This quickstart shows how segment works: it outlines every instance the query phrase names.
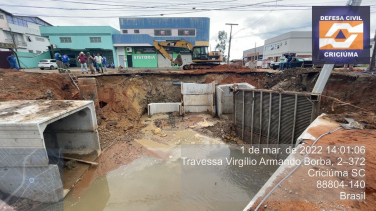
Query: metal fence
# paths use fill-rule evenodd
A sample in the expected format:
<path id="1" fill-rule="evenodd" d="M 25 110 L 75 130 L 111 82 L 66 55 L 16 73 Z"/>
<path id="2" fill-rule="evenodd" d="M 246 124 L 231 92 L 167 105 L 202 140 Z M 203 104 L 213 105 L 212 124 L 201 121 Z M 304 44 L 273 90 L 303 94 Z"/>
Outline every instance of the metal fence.
<path id="1" fill-rule="evenodd" d="M 285 146 L 290 146 L 294 147 L 296 140 L 316 117 L 317 110 L 319 99 L 318 97 L 309 93 L 289 92 L 279 92 L 268 90 L 247 89 L 235 88 L 234 93 L 235 94 L 234 101 L 234 120 L 237 132 L 245 143 L 260 146 L 272 147 Z"/>

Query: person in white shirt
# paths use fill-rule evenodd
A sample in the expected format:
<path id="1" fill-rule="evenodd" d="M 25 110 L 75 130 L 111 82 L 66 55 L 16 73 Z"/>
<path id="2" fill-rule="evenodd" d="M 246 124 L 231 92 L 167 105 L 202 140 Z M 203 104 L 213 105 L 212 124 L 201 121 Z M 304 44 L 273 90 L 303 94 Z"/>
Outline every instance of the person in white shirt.
<path id="1" fill-rule="evenodd" d="M 99 53 L 96 54 L 98 55 L 93 58 L 95 59 L 97 64 L 97 68 L 98 68 L 100 72 L 100 69 L 103 74 L 103 66 L 102 61 L 103 63 L 103 58 L 101 57 Z"/>

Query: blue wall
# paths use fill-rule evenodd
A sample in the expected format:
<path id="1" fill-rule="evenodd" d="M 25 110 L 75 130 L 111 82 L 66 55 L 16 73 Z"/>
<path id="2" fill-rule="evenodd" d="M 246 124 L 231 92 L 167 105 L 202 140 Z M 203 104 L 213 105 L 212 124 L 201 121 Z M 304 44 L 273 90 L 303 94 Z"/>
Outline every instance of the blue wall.
<path id="1" fill-rule="evenodd" d="M 176 18 L 165 17 L 161 18 L 120 18 L 119 21 L 121 30 L 124 29 L 185 29 L 183 28 L 192 29 L 196 29 L 196 36 L 152 36 L 145 34 L 119 34 L 113 35 L 113 40 L 114 44 L 128 44 L 147 43 L 153 45 L 153 40 L 186 40 L 194 44 L 196 40 L 197 41 L 205 41 L 209 42 L 210 36 L 210 19 L 204 17 L 180 18 Z"/>
<path id="2" fill-rule="evenodd" d="M 153 41 L 154 40 L 160 41 L 171 40 L 185 40 L 194 44 L 196 40 L 201 41 L 207 41 L 205 40 L 199 40 L 194 37 L 187 37 L 189 36 L 181 37 L 169 36 L 165 37 L 157 36 L 158 37 L 153 37 L 149 35 L 143 34 L 115 34 L 117 35 L 113 35 L 113 40 L 114 44 L 123 44 L 128 43 L 126 44 L 135 43 L 140 43 L 144 44 L 147 43 L 151 45 L 152 46 L 154 46 Z"/>

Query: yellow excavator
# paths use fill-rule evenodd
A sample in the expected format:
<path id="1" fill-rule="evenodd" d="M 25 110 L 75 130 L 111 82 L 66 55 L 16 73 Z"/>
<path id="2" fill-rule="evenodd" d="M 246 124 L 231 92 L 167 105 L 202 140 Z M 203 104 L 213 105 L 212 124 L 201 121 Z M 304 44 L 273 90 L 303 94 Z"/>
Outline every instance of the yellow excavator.
<path id="1" fill-rule="evenodd" d="M 192 59 L 192 64 L 185 64 L 183 67 L 184 70 L 197 69 L 209 69 L 219 65 L 222 60 L 222 53 L 218 51 L 208 52 L 208 46 L 195 46 L 191 43 L 187 41 L 183 40 L 171 41 L 159 42 L 154 40 L 153 42 L 155 47 L 161 54 L 165 58 L 169 59 L 172 66 L 176 65 L 181 66 L 183 65 L 181 54 L 179 53 L 176 59 L 174 61 L 164 47 L 182 48 L 187 49 L 190 51 Z"/>

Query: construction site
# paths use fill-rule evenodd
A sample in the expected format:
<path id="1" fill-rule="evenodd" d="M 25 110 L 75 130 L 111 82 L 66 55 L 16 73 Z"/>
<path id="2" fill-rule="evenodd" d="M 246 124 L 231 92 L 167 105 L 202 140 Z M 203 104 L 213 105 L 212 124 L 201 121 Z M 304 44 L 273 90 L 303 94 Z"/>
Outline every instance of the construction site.
<path id="1" fill-rule="evenodd" d="M 123 70 L 94 76 L 51 73 L 30 73 L 6 69 L 0 69 L 0 90 L 1 152 L 0 173 L 2 180 L 0 188 L 0 210 L 143 210 L 254 210 L 272 187 L 277 187 L 257 210 L 373 210 L 376 205 L 376 183 L 374 179 L 376 148 L 373 142 L 376 137 L 376 92 L 376 79 L 375 75 L 344 71 L 333 71 L 321 95 L 313 95 L 312 91 L 321 72 L 314 69 L 297 68 L 277 73 L 224 65 L 208 70 L 177 70 L 129 71 Z M 240 165 L 214 165 L 216 158 L 230 157 L 241 160 L 244 156 L 241 146 L 264 148 L 274 146 L 298 148 L 310 144 L 322 135 L 341 127 L 334 132 L 326 135 L 314 146 L 365 146 L 365 200 L 338 200 L 336 189 L 318 189 L 311 185 L 321 178 L 344 181 L 358 177 L 332 177 L 328 175 L 318 178 L 307 175 L 304 165 L 279 185 L 275 186 L 295 166 L 273 165 Z M 263 155 L 251 154 L 252 159 L 258 160 L 274 156 L 267 153 Z M 206 158 L 211 158 L 212 165 L 194 165 Z M 329 154 L 324 156 L 335 163 L 338 155 Z M 276 155 L 287 160 L 296 155 Z M 354 167 L 337 166 L 344 171 Z M 314 169 L 326 168 L 326 166 L 314 165 Z M 354 191 L 349 187 L 343 187 L 349 191 Z M 354 124 L 347 124 L 350 118 Z"/>
<path id="2" fill-rule="evenodd" d="M 2 2 L 0 10 L 0 211 L 171 211 L 240 211 L 367 211 L 376 210 L 376 87 L 376 33 L 374 0 L 351 0 L 334 2 L 301 0 L 252 1 L 242 0 L 195 1 L 183 2 L 170 0 L 158 1 L 105 0 L 100 2 L 61 0 L 23 1 Z"/>

